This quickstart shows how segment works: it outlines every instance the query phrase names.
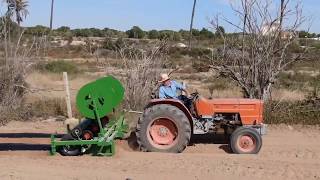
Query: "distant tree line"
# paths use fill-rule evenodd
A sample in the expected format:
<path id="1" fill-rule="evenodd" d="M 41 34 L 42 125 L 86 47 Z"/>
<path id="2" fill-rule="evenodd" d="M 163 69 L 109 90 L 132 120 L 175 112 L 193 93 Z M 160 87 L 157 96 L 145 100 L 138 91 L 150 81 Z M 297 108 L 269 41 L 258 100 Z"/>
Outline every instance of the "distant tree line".
<path id="1" fill-rule="evenodd" d="M 313 33 L 309 33 L 309 32 L 302 30 L 304 31 L 299 31 L 299 35 L 298 33 L 299 37 L 300 38 L 319 38 L 320 36 L 320 34 Z"/>
<path id="2" fill-rule="evenodd" d="M 32 27 L 26 27 L 26 34 L 39 36 L 44 35 L 51 33 L 51 35 L 55 36 L 70 37 L 102 37 L 125 38 L 148 39 L 167 39 L 173 41 L 179 41 L 183 39 L 188 39 L 190 34 L 188 30 L 182 30 L 177 31 L 171 30 L 152 30 L 146 31 L 137 26 L 133 26 L 130 30 L 124 31 L 126 32 L 108 28 L 101 29 L 95 28 L 84 28 L 72 29 L 67 26 L 62 26 L 58 28 L 53 30 L 50 33 L 50 28 L 44 26 L 39 25 Z M 196 29 L 192 29 L 192 35 L 194 39 L 202 40 L 214 38 L 226 33 L 224 27 L 220 26 L 214 30 L 206 29 L 208 28 Z M 299 31 L 299 38 L 313 38 L 320 37 L 320 34 L 312 33 L 305 31 Z"/>
<path id="3" fill-rule="evenodd" d="M 53 30 L 50 32 L 50 28 L 40 25 L 32 27 L 27 27 L 25 33 L 30 35 L 34 35 L 38 36 L 50 34 L 56 36 L 71 37 L 69 36 L 76 37 L 110 37 L 121 38 L 154 39 L 166 39 L 174 41 L 179 41 L 183 39 L 187 39 L 189 36 L 189 31 L 185 30 L 173 31 L 175 30 L 154 30 L 146 31 L 137 26 L 133 26 L 130 30 L 124 31 L 126 32 L 108 28 L 101 29 L 95 28 L 86 28 L 72 29 L 66 26 L 62 26 L 58 28 Z M 193 37 L 200 40 L 209 39 L 215 37 L 220 32 L 214 32 L 205 28 L 200 29 L 202 30 L 194 29 L 192 31 Z M 224 27 L 219 27 L 219 31 L 225 33 Z"/>

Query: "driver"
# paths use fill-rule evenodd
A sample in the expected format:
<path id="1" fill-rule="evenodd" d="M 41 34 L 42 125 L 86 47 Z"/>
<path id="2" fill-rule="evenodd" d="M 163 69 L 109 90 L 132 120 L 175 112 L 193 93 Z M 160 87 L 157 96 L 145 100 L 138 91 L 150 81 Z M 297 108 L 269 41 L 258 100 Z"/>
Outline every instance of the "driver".
<path id="1" fill-rule="evenodd" d="M 161 83 L 161 85 L 159 89 L 159 98 L 162 99 L 178 99 L 183 101 L 183 96 L 179 96 L 177 95 L 178 90 L 180 90 L 186 93 L 187 97 L 188 95 L 188 93 L 185 86 L 182 85 L 182 84 L 170 79 L 171 78 L 167 75 L 169 74 L 161 74 L 160 76 L 160 80 L 157 82 Z"/>

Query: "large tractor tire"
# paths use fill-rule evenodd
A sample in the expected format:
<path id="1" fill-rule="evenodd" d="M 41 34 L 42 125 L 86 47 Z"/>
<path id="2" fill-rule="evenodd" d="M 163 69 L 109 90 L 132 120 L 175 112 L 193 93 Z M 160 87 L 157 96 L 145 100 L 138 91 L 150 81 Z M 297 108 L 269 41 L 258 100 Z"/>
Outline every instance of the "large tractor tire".
<path id="1" fill-rule="evenodd" d="M 151 152 L 162 152 L 179 153 L 183 151 L 189 143 L 191 135 L 191 127 L 188 119 L 184 112 L 178 108 L 174 106 L 166 104 L 158 104 L 145 109 L 143 116 L 139 119 L 136 130 L 137 141 L 141 150 Z"/>
<path id="2" fill-rule="evenodd" d="M 234 153 L 239 154 L 256 154 L 260 151 L 262 144 L 262 140 L 261 136 L 255 129 L 246 127 L 239 127 L 231 134 L 230 143 L 231 148 Z"/>

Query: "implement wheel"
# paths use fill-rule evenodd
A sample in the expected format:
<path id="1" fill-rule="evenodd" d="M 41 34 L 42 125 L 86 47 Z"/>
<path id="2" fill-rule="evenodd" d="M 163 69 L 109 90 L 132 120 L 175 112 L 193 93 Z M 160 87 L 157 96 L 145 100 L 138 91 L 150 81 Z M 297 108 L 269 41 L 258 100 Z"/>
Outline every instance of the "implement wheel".
<path id="1" fill-rule="evenodd" d="M 81 147 L 79 146 L 71 146 L 68 145 L 59 147 L 58 151 L 61 155 L 66 156 L 77 156 L 81 154 Z M 75 139 L 69 134 L 64 135 L 61 139 L 62 141 L 66 141 L 73 140 Z"/>
<path id="2" fill-rule="evenodd" d="M 260 151 L 262 144 L 262 140 L 261 136 L 255 129 L 251 128 L 243 127 L 239 127 L 231 134 L 230 145 L 233 152 L 237 154 L 256 154 Z"/>
<path id="3" fill-rule="evenodd" d="M 142 118 L 140 118 L 137 127 L 136 134 L 138 143 L 142 151 L 165 152 L 180 153 L 185 149 L 189 142 L 191 134 L 191 129 L 190 124 L 186 115 L 178 108 L 174 106 L 165 104 L 161 104 L 159 105 L 155 105 L 148 108 L 145 111 Z"/>

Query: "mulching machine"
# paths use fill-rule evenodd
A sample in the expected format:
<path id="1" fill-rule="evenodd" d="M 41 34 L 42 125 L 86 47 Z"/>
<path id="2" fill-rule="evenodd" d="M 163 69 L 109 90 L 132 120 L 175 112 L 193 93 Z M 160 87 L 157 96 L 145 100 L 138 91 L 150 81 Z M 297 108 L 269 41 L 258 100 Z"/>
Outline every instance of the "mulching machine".
<path id="1" fill-rule="evenodd" d="M 61 140 L 57 140 L 55 135 L 51 135 L 51 153 L 53 156 L 57 152 L 65 156 L 75 156 L 87 153 L 99 156 L 112 156 L 115 152 L 115 144 L 114 140 L 118 138 L 122 138 L 127 131 L 128 127 L 124 120 L 124 114 L 116 115 L 115 108 L 122 102 L 124 95 L 124 89 L 122 85 L 118 80 L 111 76 L 107 76 L 85 85 L 79 91 L 76 98 L 76 104 L 78 111 L 86 118 L 71 130 L 68 130 L 68 134 L 64 135 Z"/>

